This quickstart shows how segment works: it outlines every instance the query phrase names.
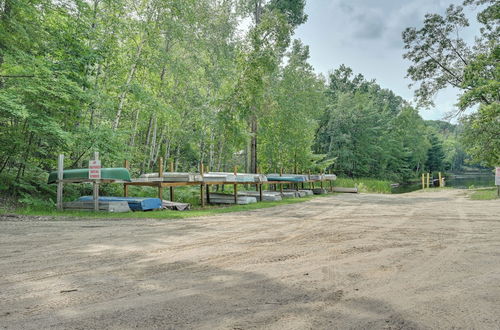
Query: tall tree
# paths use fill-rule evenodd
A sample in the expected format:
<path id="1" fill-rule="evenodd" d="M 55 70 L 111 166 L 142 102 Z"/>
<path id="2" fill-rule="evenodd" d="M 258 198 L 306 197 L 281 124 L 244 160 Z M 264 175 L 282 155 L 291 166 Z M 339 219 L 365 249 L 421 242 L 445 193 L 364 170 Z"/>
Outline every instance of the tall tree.
<path id="1" fill-rule="evenodd" d="M 289 43 L 291 34 L 294 28 L 306 21 L 307 17 L 304 13 L 305 2 L 301 0 L 273 0 L 269 1 L 259 0 L 249 0 L 246 7 L 251 10 L 253 21 L 253 27 L 249 30 L 247 46 L 245 52 L 243 74 L 247 76 L 239 87 L 244 89 L 246 94 L 244 104 L 247 111 L 250 139 L 247 154 L 247 171 L 257 172 L 258 162 L 257 152 L 258 148 L 258 132 L 259 118 L 263 110 L 265 89 L 270 77 L 277 69 L 285 50 Z"/>
<path id="2" fill-rule="evenodd" d="M 471 115 L 463 121 L 467 128 L 465 141 L 475 160 L 492 165 L 500 161 L 498 152 L 491 148 L 484 148 L 479 144 L 480 139 L 475 140 L 468 138 L 474 132 L 479 135 L 484 134 L 484 140 L 493 139 L 493 145 L 500 143 L 500 137 L 494 133 L 490 134 L 485 132 L 493 132 L 497 130 L 500 116 L 498 111 L 500 99 L 498 78 L 499 68 L 499 51 L 498 40 L 500 36 L 500 4 L 494 0 L 466 0 L 463 5 L 481 8 L 477 15 L 477 19 L 481 26 L 474 45 L 468 45 L 460 36 L 460 31 L 469 26 L 469 22 L 464 13 L 462 6 L 449 6 L 444 16 L 436 14 L 426 14 L 424 21 L 424 26 L 420 29 L 408 28 L 402 33 L 406 51 L 403 57 L 413 62 L 408 71 L 408 77 L 419 84 L 416 94 L 419 105 L 424 106 L 433 105 L 432 98 L 439 90 L 451 86 L 461 91 L 456 114 L 460 114 L 465 110 L 479 106 L 478 113 Z"/>

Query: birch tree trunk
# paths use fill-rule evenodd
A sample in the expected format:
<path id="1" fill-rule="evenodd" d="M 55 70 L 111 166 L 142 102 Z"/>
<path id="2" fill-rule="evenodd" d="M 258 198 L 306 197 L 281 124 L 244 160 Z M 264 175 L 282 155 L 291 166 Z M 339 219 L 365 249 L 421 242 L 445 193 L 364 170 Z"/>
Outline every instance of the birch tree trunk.
<path id="1" fill-rule="evenodd" d="M 119 96 L 119 101 L 116 115 L 112 126 L 113 130 L 117 129 L 119 125 L 123 109 L 123 107 L 130 85 L 135 75 L 137 69 L 138 63 L 141 57 L 144 44 L 145 44 L 145 38 L 142 39 L 138 47 L 137 52 L 133 61 L 130 67 L 125 84 L 122 91 Z"/>
<path id="2" fill-rule="evenodd" d="M 257 141 L 258 127 L 256 115 L 253 115 L 251 119 L 251 132 L 250 153 L 250 169 L 251 173 L 257 173 L 257 165 L 258 167 L 257 158 Z"/>
<path id="3" fill-rule="evenodd" d="M 140 108 L 136 110 L 135 116 L 133 129 L 130 142 L 130 147 L 134 147 L 135 143 L 136 133 L 137 135 L 137 129 L 139 118 L 140 112 Z"/>
<path id="4" fill-rule="evenodd" d="M 156 145 L 157 133 L 157 119 L 156 115 L 153 115 L 153 134 L 151 140 L 149 157 L 148 166 L 149 169 L 151 169 L 154 164 L 154 157 Z"/>

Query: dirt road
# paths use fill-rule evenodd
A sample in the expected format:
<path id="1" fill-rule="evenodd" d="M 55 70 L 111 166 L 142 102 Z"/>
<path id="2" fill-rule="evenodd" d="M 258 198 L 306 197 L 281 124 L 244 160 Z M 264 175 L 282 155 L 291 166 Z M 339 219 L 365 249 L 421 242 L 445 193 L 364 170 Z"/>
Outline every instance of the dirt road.
<path id="1" fill-rule="evenodd" d="M 68 329 L 119 329 L 146 328 L 169 329 L 246 329 L 257 328 L 290 329 L 382 328 L 395 329 L 430 328 L 499 329 L 500 322 L 500 201 L 469 201 L 459 190 L 399 195 L 339 195 L 316 199 L 309 202 L 247 212 L 184 220 L 136 220 L 0 221 L 0 328 L 15 329 L 61 328 Z"/>

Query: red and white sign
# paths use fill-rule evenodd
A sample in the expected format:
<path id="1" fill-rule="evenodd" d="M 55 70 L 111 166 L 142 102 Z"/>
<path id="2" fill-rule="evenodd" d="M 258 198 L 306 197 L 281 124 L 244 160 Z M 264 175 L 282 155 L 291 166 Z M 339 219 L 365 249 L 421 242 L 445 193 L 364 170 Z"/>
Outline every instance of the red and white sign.
<path id="1" fill-rule="evenodd" d="M 495 180 L 495 185 L 496 185 L 500 186 L 500 167 L 496 167 Z"/>
<path id="2" fill-rule="evenodd" d="M 101 164 L 100 160 L 90 160 L 89 163 L 89 179 L 97 180 L 101 179 Z"/>

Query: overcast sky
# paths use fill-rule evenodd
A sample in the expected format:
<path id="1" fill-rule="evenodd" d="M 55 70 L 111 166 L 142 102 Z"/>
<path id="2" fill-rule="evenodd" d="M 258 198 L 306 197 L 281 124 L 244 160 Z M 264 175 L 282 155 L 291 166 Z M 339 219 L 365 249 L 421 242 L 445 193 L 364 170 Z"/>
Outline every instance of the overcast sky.
<path id="1" fill-rule="evenodd" d="M 310 63 L 315 67 L 316 71 L 326 74 L 344 64 L 351 67 L 355 73 L 361 73 L 369 80 L 374 79 L 384 88 L 388 88 L 408 100 L 413 100 L 413 92 L 408 87 L 410 81 L 405 78 L 407 68 L 409 64 L 402 59 L 403 47 L 401 36 L 402 31 L 408 26 L 421 27 L 425 13 L 443 13 L 450 3 L 461 4 L 464 0 L 307 0 L 306 11 L 309 17 L 308 21 L 297 29 L 295 36 L 309 46 L 311 55 Z M 453 109 L 453 105 L 457 102 L 457 91 L 447 90 L 439 94 L 435 101 L 436 105 L 435 109 L 419 111 L 425 119 L 442 119 L 446 113 Z M 468 40 L 479 27 L 471 21 L 471 31 L 464 31 Z"/>

